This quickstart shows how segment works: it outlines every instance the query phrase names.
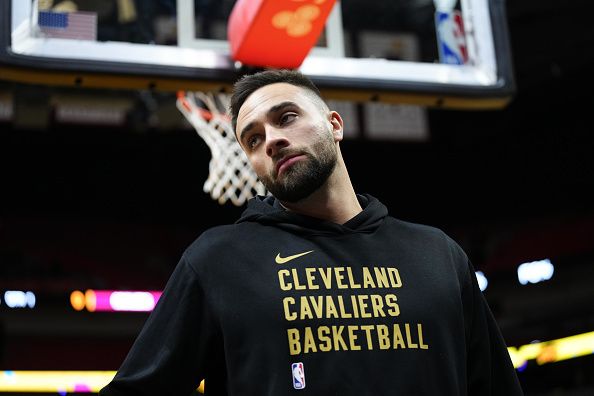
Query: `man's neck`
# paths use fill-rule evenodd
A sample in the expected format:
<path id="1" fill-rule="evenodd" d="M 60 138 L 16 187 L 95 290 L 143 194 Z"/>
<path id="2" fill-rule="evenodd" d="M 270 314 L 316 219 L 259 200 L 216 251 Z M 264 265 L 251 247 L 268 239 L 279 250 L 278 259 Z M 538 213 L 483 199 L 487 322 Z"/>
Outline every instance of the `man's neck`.
<path id="1" fill-rule="evenodd" d="M 300 201 L 293 203 L 280 201 L 287 210 L 312 217 L 340 224 L 344 224 L 363 210 L 357 198 L 343 163 L 338 163 L 336 169 L 325 184 L 319 189 L 308 197 Z"/>

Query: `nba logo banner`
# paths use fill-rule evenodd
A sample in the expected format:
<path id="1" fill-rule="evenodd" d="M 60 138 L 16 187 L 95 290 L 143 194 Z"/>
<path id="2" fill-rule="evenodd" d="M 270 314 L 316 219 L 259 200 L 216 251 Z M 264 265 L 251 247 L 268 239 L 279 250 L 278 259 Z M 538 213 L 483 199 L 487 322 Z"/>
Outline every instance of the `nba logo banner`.
<path id="1" fill-rule="evenodd" d="M 293 363 L 292 366 L 292 373 L 293 385 L 294 389 L 300 390 L 305 388 L 305 382 L 304 367 L 302 362 L 298 362 L 300 363 Z"/>
<path id="2" fill-rule="evenodd" d="M 435 15 L 436 29 L 440 60 L 441 63 L 462 65 L 466 64 L 469 60 L 462 15 L 457 9 L 449 12 L 437 11 Z"/>

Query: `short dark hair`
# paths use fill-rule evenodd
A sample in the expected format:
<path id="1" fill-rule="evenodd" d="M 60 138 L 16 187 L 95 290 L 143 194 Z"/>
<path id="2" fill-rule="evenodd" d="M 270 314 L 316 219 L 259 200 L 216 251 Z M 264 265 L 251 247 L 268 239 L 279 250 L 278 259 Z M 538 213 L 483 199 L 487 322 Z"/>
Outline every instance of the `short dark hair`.
<path id="1" fill-rule="evenodd" d="M 258 89 L 271 84 L 278 83 L 286 83 L 307 89 L 313 93 L 323 101 L 320 91 L 311 80 L 300 72 L 295 70 L 279 69 L 274 70 L 268 70 L 249 75 L 245 75 L 238 80 L 234 85 L 230 106 L 230 111 L 232 119 L 232 127 L 235 132 L 239 110 L 249 96 Z"/>

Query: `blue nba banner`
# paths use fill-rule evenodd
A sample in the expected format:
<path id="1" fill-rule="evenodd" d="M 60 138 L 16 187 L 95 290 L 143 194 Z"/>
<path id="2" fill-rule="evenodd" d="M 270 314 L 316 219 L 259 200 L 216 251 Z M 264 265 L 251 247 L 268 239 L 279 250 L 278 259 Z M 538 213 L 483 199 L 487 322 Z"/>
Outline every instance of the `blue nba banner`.
<path id="1" fill-rule="evenodd" d="M 440 63 L 462 65 L 468 63 L 469 58 L 463 21 L 461 12 L 457 10 L 445 11 L 438 10 L 435 14 L 435 21 Z"/>

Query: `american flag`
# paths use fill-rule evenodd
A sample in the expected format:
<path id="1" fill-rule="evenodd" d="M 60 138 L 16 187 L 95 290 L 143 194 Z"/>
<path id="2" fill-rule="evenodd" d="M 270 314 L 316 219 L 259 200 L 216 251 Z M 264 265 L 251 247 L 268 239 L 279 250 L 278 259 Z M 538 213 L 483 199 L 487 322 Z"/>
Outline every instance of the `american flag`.
<path id="1" fill-rule="evenodd" d="M 93 12 L 72 12 L 68 13 L 45 11 L 40 11 L 38 15 L 38 26 L 45 37 L 74 39 L 87 40 L 97 40 L 97 14 Z"/>

